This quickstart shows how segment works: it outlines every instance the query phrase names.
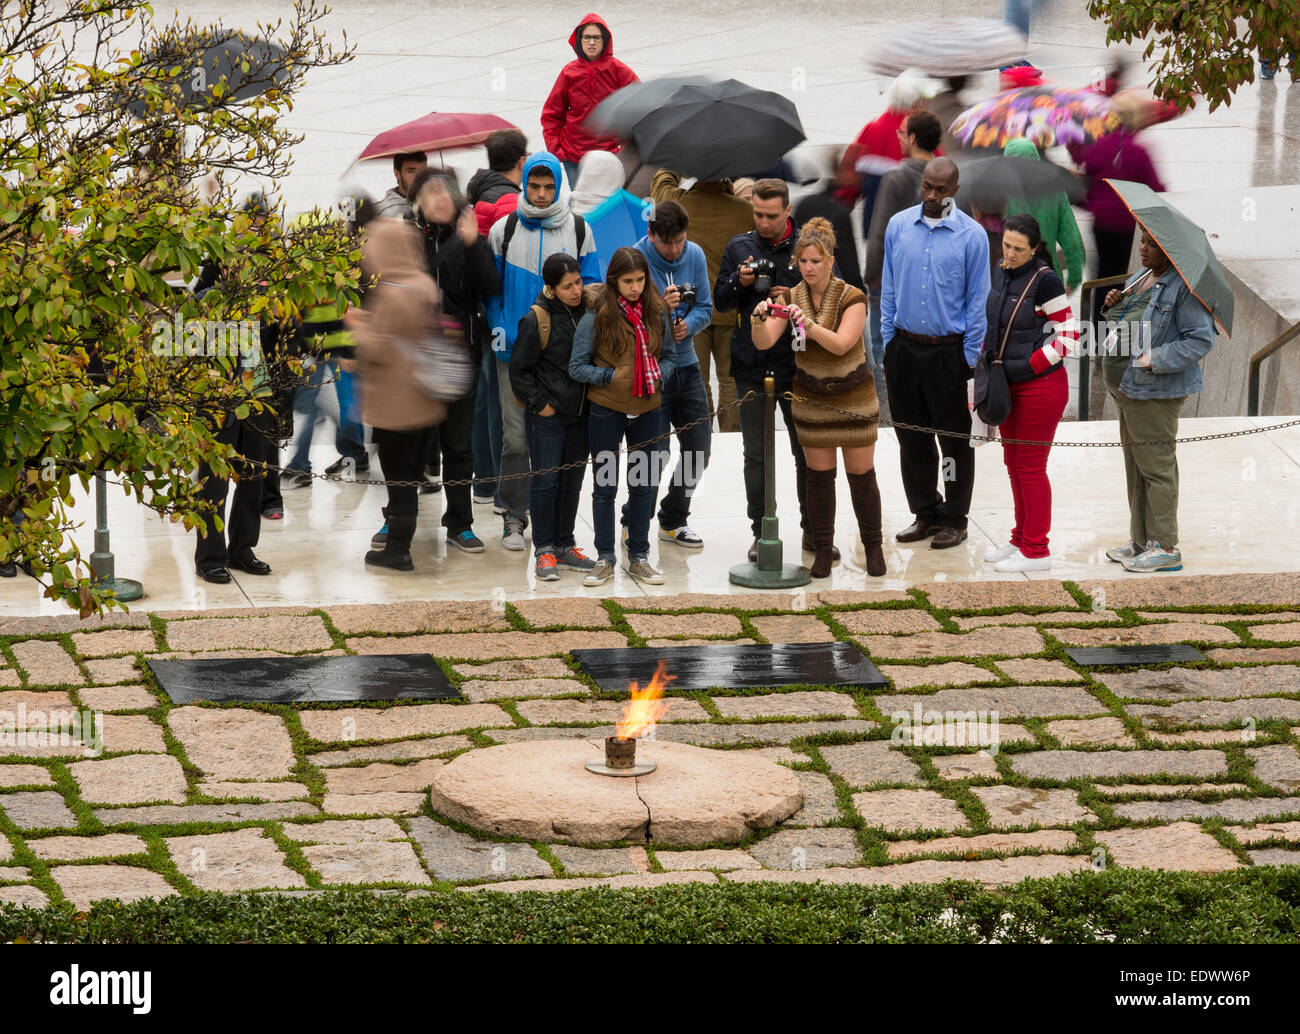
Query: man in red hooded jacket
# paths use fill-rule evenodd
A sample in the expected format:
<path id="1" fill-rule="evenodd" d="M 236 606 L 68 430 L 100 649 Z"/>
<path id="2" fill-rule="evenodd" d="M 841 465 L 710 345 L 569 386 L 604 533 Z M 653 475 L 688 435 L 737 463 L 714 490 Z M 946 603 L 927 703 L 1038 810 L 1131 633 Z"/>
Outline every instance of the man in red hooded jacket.
<path id="1" fill-rule="evenodd" d="M 597 105 L 616 90 L 640 80 L 630 68 L 612 56 L 612 34 L 603 19 L 590 12 L 569 37 L 569 43 L 576 55 L 561 71 L 544 105 L 541 120 L 546 149 L 560 158 L 572 187 L 576 179 L 578 162 L 591 150 L 603 150 L 616 154 L 620 148 L 619 138 L 598 136 L 584 126 L 584 122 Z"/>

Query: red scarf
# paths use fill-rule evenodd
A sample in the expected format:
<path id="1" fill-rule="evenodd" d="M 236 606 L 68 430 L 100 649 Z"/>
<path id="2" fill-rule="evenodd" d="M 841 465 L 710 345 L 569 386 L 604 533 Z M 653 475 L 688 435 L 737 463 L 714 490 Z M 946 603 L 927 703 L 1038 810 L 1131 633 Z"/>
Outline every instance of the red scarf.
<path id="1" fill-rule="evenodd" d="M 633 328 L 635 340 L 635 349 L 632 394 L 637 397 L 648 397 L 654 395 L 662 379 L 659 363 L 649 352 L 649 336 L 643 317 L 644 311 L 643 300 L 639 299 L 634 303 L 629 303 L 620 295 L 617 300 L 622 313 Z"/>

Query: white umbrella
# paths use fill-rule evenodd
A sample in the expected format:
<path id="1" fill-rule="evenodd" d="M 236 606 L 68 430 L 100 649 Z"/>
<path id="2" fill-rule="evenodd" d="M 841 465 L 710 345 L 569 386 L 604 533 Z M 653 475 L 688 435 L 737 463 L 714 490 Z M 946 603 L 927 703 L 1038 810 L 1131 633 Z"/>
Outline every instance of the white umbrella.
<path id="1" fill-rule="evenodd" d="M 987 19 L 960 18 L 924 25 L 913 25 L 887 38 L 876 47 L 869 60 L 870 70 L 885 75 L 897 75 L 910 68 L 935 76 L 962 75 L 1002 67 L 1024 58 L 1029 47 L 1026 38 L 1006 23 Z"/>

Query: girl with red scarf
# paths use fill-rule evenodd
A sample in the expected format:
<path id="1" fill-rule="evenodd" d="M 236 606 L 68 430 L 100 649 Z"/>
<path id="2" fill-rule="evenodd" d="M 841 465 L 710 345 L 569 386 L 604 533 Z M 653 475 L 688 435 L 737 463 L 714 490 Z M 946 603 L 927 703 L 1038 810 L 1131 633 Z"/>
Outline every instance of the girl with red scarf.
<path id="1" fill-rule="evenodd" d="M 574 336 L 569 366 L 570 376 L 589 385 L 589 445 L 594 460 L 593 519 L 598 562 L 583 584 L 590 586 L 603 584 L 613 575 L 615 564 L 614 514 L 619 480 L 619 449 L 627 442 L 628 494 L 626 541 L 628 556 L 627 573 L 648 584 L 662 584 L 664 576 L 649 563 L 649 525 L 655 506 L 660 472 L 669 455 L 665 442 L 655 440 L 666 430 L 660 409 L 661 385 L 671 377 L 675 363 L 670 312 L 651 278 L 645 255 L 633 247 L 621 247 L 612 256 L 604 285 L 593 289 L 591 309 L 581 321 Z"/>

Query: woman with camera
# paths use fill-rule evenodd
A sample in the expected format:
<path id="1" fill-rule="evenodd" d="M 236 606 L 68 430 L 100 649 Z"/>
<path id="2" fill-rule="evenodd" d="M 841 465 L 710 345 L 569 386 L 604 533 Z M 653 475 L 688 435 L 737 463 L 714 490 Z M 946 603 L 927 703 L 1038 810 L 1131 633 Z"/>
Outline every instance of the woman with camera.
<path id="1" fill-rule="evenodd" d="M 862 339 L 867 313 L 866 295 L 833 275 L 836 238 L 830 223 L 821 217 L 811 219 L 803 227 L 793 250 L 802 280 L 792 289 L 788 307 L 764 299 L 751 315 L 753 343 L 761 352 L 771 348 L 791 325 L 794 333 L 792 348 L 795 362 L 793 421 L 807 464 L 807 508 L 815 555 L 811 573 L 814 578 L 828 578 L 832 568 L 837 450 L 843 452 L 852 503 L 865 551 L 868 574 L 878 577 L 887 573 L 882 547 L 881 500 L 873 464 L 879 409 L 874 380 Z"/>
<path id="2" fill-rule="evenodd" d="M 994 269 L 987 304 L 987 334 L 979 362 L 983 365 L 1000 358 L 1010 392 L 1011 410 L 999 428 L 1002 438 L 1052 442 L 1068 398 L 1068 378 L 1062 360 L 1078 343 L 1078 331 L 1064 286 L 1053 269 L 1036 219 L 1020 212 L 1007 218 L 1002 236 L 1002 259 Z M 1051 488 L 1046 471 L 1050 445 L 1018 445 L 1003 441 L 1003 454 L 1012 488 L 1015 522 L 1008 544 L 987 550 L 983 558 L 1001 573 L 1048 570 L 1051 565 L 1047 539 L 1051 521 Z"/>
<path id="3" fill-rule="evenodd" d="M 634 247 L 621 247 L 612 256 L 604 284 L 593 292 L 592 310 L 583 317 L 575 333 L 568 370 L 573 379 L 586 383 L 590 408 L 588 428 L 590 450 L 594 459 L 593 520 L 598 561 L 583 583 L 588 586 L 601 585 L 613 575 L 615 556 L 615 505 L 619 478 L 618 451 L 625 439 L 628 444 L 628 574 L 651 584 L 662 584 L 664 576 L 649 563 L 649 527 L 658 486 L 659 468 L 665 448 L 661 443 L 647 444 L 662 434 L 660 408 L 662 384 L 672 377 L 676 363 L 669 309 L 651 279 L 646 257 Z"/>

